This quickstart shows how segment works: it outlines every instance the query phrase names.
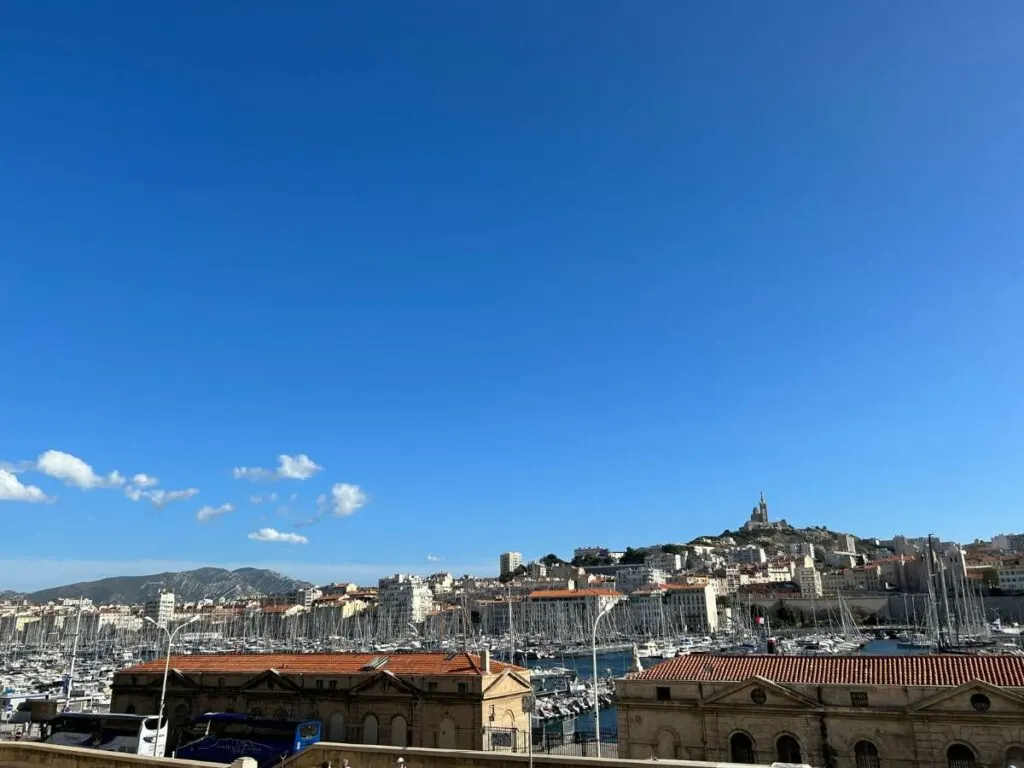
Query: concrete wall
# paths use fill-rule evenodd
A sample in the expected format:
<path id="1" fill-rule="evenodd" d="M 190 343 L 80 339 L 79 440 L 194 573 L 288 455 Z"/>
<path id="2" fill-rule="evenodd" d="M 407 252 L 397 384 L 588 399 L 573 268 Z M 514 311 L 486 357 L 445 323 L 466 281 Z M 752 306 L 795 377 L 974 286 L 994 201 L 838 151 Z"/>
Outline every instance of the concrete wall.
<path id="1" fill-rule="evenodd" d="M 403 757 L 409 768 L 529 768 L 530 756 L 510 753 L 412 748 L 405 749 L 329 743 L 323 742 L 295 756 L 284 764 L 285 768 L 316 768 L 327 759 L 337 768 L 343 759 L 348 759 L 351 768 L 395 768 L 397 757 Z M 650 761 L 556 756 L 546 754 L 533 756 L 533 764 L 539 768 L 606 768 L 610 765 L 650 767 Z M 667 760 L 659 761 L 659 765 L 683 768 L 712 768 L 716 766 L 731 767 L 736 764 Z"/>
<path id="2" fill-rule="evenodd" d="M 47 766 L 51 768 L 226 768 L 221 764 L 182 760 L 176 760 L 73 747 L 64 747 L 21 741 L 15 741 L 0 742 L 0 765 L 4 768 L 27 768 L 31 766 Z"/>

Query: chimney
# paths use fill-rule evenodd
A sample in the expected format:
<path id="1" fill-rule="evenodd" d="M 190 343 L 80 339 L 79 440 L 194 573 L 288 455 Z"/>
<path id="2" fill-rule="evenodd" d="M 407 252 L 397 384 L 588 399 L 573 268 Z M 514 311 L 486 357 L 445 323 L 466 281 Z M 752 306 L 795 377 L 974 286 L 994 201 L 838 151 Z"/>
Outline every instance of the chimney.
<path id="1" fill-rule="evenodd" d="M 480 657 L 484 674 L 491 674 L 491 660 L 489 648 L 483 648 Z"/>

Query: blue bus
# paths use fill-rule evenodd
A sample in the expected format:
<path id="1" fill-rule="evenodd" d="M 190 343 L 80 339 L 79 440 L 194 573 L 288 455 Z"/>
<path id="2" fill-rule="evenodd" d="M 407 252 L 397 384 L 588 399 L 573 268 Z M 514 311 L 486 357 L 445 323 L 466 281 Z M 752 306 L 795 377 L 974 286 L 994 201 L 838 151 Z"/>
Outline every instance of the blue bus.
<path id="1" fill-rule="evenodd" d="M 269 719 L 234 713 L 207 713 L 194 717 L 179 735 L 177 748 L 174 753 L 175 758 L 228 764 L 240 757 L 251 757 L 257 761 L 258 768 L 268 768 L 320 741 L 321 735 L 321 722 L 314 720 L 289 720 Z"/>

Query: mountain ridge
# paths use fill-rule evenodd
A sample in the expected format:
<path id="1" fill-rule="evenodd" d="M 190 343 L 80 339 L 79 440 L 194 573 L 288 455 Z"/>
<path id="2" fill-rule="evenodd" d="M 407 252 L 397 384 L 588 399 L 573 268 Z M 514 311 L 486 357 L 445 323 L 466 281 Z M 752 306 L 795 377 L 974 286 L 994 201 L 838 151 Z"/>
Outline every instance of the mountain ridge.
<path id="1" fill-rule="evenodd" d="M 68 598 L 84 597 L 96 604 L 139 604 L 154 598 L 163 591 L 174 592 L 176 602 L 194 602 L 205 599 L 220 599 L 235 600 L 285 592 L 313 586 L 309 583 L 270 570 L 249 567 L 232 570 L 214 567 L 205 567 L 186 571 L 173 571 L 135 576 L 118 576 L 57 586 L 22 594 L 22 598 L 37 604 Z"/>

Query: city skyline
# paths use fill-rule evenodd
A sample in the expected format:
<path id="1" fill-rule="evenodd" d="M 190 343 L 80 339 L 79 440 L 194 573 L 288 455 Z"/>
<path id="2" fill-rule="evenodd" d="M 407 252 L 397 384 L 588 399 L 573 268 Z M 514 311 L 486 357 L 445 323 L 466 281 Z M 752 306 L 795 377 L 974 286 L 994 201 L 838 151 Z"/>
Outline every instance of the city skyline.
<path id="1" fill-rule="evenodd" d="M 157 561 L 209 565 L 279 566 L 291 576 L 335 569 L 341 579 L 397 571 L 495 569 L 499 552 L 565 553 L 575 545 L 682 541 L 740 526 L 763 488 L 775 519 L 883 538 L 901 532 L 963 541 L 1016 529 L 1021 448 L 1024 236 L 1016 203 L 1021 183 L 1018 37 L 1024 6 L 771 9 L 712 9 L 665 2 L 649 15 L 616 3 L 506 9 L 463 3 L 406 9 L 400 19 L 377 7 L 233 10 L 172 6 L 66 7 L 58 16 L 31 2 L 8 7 L 0 67 L 17 74 L 3 109 L 0 315 L 9 357 L 0 385 L 0 515 L 16 533 L 0 554 L 0 588 L 64 583 Z"/>

